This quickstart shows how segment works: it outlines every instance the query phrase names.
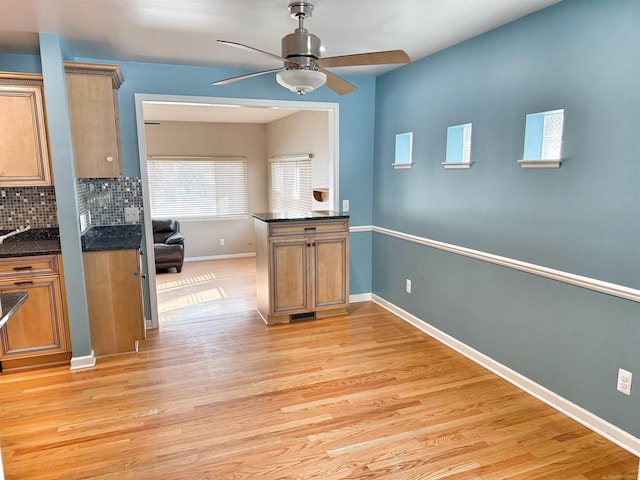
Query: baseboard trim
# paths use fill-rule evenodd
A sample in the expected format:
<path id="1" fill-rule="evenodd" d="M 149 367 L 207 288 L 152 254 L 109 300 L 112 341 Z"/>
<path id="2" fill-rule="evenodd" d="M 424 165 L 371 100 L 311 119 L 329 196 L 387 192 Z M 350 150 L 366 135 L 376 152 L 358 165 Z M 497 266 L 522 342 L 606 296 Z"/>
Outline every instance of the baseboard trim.
<path id="1" fill-rule="evenodd" d="M 350 303 L 359 303 L 363 302 L 372 301 L 372 294 L 370 293 L 366 293 L 362 294 L 358 294 L 350 295 L 349 299 Z"/>
<path id="2" fill-rule="evenodd" d="M 72 357 L 70 361 L 70 370 L 72 371 L 94 367 L 96 364 L 96 359 L 93 349 L 90 355 L 76 357 Z"/>
<path id="3" fill-rule="evenodd" d="M 186 257 L 183 262 L 190 262 L 211 260 L 226 259 L 237 258 L 252 257 L 256 256 L 255 252 L 251 252 L 247 253 L 232 254 L 222 255 L 207 256 L 197 257 Z"/>
<path id="4" fill-rule="evenodd" d="M 595 432 L 636 456 L 640 457 L 640 439 L 601 418 L 535 382 L 478 351 L 382 298 L 372 293 L 372 301 L 393 313 L 408 323 L 494 373 L 510 383 Z"/>

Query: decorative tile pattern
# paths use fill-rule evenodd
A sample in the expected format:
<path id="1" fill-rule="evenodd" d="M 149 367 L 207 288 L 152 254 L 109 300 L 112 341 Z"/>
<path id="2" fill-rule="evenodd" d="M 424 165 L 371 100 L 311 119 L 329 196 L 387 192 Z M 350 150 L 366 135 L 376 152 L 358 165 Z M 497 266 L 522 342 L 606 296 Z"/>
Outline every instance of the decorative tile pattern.
<path id="1" fill-rule="evenodd" d="M 90 214 L 90 221 L 87 226 L 108 226 L 130 224 L 140 224 L 142 220 L 142 186 L 140 177 L 122 177 L 110 179 L 77 179 L 77 186 L 78 204 L 80 216 Z M 140 220 L 136 222 L 126 222 L 124 210 L 127 207 L 137 207 L 140 213 Z"/>
<path id="2" fill-rule="evenodd" d="M 55 190 L 53 186 L 35 186 L 31 187 L 6 187 L 0 190 L 0 230 L 12 230 L 29 225 L 33 228 L 52 228 L 58 226 L 57 212 Z"/>

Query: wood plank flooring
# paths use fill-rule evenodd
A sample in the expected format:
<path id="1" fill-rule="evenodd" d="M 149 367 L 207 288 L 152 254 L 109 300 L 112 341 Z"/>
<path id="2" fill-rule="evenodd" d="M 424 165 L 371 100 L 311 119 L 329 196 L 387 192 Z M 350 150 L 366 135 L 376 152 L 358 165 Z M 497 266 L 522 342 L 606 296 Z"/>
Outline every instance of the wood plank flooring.
<path id="1" fill-rule="evenodd" d="M 187 263 L 181 274 L 159 274 L 160 329 L 150 332 L 139 353 L 102 359 L 94 369 L 70 372 L 66 366 L 0 376 L 0 440 L 6 479 L 390 479 L 476 479 L 637 480 L 638 459 L 456 353 L 372 303 L 352 304 L 349 315 L 267 327 L 255 312 L 254 258 Z"/>

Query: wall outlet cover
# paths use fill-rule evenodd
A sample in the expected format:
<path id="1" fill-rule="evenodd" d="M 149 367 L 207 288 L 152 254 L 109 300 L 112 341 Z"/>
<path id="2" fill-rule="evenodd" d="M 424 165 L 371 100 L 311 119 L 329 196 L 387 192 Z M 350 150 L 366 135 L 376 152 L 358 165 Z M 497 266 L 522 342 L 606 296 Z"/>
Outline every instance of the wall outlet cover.
<path id="1" fill-rule="evenodd" d="M 627 395 L 631 395 L 632 377 L 632 373 L 621 368 L 620 368 L 618 372 L 617 389 L 618 391 Z"/>
<path id="2" fill-rule="evenodd" d="M 132 222 L 134 223 L 139 222 L 140 218 L 139 211 L 138 207 L 124 207 L 125 222 Z"/>

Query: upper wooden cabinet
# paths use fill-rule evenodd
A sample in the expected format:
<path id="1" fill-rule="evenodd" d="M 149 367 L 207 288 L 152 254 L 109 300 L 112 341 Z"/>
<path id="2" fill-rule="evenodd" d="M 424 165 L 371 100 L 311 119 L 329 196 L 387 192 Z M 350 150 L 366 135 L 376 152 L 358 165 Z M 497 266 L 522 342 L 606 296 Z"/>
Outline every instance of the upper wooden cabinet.
<path id="1" fill-rule="evenodd" d="M 42 75 L 0 72 L 0 186 L 28 186 L 51 185 L 52 180 L 43 102 Z"/>
<path id="2" fill-rule="evenodd" d="M 67 84 L 67 93 L 74 150 L 75 171 L 77 178 L 114 178 L 122 175 L 117 91 L 124 80 L 118 65 L 69 62 L 64 62 Z"/>

